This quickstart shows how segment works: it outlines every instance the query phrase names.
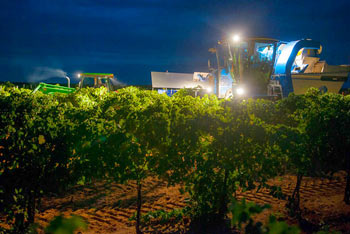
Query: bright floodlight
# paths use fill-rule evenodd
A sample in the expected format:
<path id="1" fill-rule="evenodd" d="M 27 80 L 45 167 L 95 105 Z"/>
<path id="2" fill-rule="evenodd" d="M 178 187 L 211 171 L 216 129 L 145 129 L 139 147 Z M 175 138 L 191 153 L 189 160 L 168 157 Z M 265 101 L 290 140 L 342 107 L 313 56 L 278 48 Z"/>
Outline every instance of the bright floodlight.
<path id="1" fill-rule="evenodd" d="M 209 86 L 206 90 L 208 91 L 206 92 L 210 92 L 208 93 L 212 92 L 212 88 L 210 87 Z"/>
<path id="2" fill-rule="evenodd" d="M 239 42 L 240 40 L 240 36 L 238 35 L 234 35 L 232 38 L 233 41 L 235 42 Z"/>
<path id="3" fill-rule="evenodd" d="M 78 76 L 79 79 L 81 76 L 80 72 L 77 76 Z"/>
<path id="4" fill-rule="evenodd" d="M 246 91 L 242 88 L 238 88 L 237 87 L 236 92 L 238 95 L 243 95 L 245 92 Z"/>

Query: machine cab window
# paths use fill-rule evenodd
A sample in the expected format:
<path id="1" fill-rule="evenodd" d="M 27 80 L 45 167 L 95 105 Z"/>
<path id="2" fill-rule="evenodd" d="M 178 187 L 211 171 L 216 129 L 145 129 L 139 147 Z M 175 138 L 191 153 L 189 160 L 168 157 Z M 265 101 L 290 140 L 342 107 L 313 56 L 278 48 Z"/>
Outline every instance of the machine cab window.
<path id="1" fill-rule="evenodd" d="M 79 83 L 79 88 L 90 87 L 95 88 L 106 87 L 108 91 L 112 91 L 113 90 L 111 81 L 114 77 L 114 75 L 113 74 L 103 73 L 81 73 L 83 74 L 79 74 L 79 78 L 81 79 Z"/>

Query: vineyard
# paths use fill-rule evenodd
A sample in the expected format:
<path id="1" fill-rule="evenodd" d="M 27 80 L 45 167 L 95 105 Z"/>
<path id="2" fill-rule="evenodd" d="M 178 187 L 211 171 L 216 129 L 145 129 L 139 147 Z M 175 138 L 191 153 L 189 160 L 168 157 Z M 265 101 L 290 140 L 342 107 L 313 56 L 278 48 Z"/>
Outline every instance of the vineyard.
<path id="1" fill-rule="evenodd" d="M 310 89 L 306 95 L 292 95 L 279 101 L 257 100 L 220 100 L 213 96 L 192 97 L 190 90 L 181 90 L 172 97 L 131 87 L 109 93 L 104 89 L 83 89 L 71 94 L 46 95 L 39 92 L 34 94 L 29 90 L 0 86 L 0 222 L 0 231 L 11 233 L 26 233 L 35 229 L 42 230 L 54 217 L 47 218 L 39 207 L 55 208 L 52 204 L 63 208 L 69 201 L 51 202 L 50 197 L 60 194 L 75 194 L 87 189 L 86 196 L 107 192 L 114 196 L 112 208 L 104 211 L 105 231 L 118 233 L 118 228 L 109 231 L 107 220 L 112 219 L 134 223 L 137 233 L 156 232 L 150 228 L 159 226 L 168 227 L 169 223 L 178 223 L 183 229 L 172 232 L 186 232 L 190 224 L 194 233 L 203 233 L 207 226 L 221 226 L 220 233 L 287 233 L 314 232 L 327 229 L 330 225 L 312 223 L 305 218 L 307 214 L 303 210 L 305 199 L 312 200 L 314 196 L 328 196 L 341 193 L 342 205 L 348 209 L 350 204 L 350 97 L 336 94 L 319 94 L 318 90 Z M 298 221 L 297 226 L 291 226 L 288 218 L 280 219 L 277 214 L 270 215 L 260 222 L 254 218 L 271 208 L 267 203 L 272 200 L 283 201 L 283 206 L 290 217 Z M 99 219 L 93 211 L 73 213 L 82 217 L 74 219 L 82 226 L 88 219 L 86 232 L 94 225 L 90 218 Z M 261 199 L 252 199 L 251 194 L 260 194 Z M 135 200 L 129 199 L 131 190 L 135 195 Z"/>

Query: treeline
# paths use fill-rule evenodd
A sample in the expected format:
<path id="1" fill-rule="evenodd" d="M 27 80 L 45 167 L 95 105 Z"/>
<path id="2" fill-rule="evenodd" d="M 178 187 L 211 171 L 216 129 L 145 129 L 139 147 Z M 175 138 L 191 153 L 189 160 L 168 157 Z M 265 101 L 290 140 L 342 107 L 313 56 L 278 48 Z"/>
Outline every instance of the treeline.
<path id="1" fill-rule="evenodd" d="M 259 233 L 273 232 L 274 228 L 283 226 L 286 232 L 294 233 L 298 231 L 271 218 L 267 226 L 253 223 L 251 219 L 241 218 L 242 213 L 237 213 L 237 207 L 245 207 L 254 214 L 264 208 L 257 206 L 248 209 L 245 203 L 238 203 L 235 198 L 236 192 L 257 189 L 264 187 L 269 188 L 274 195 L 283 197 L 279 188 L 267 185 L 268 179 L 288 173 L 298 177 L 294 193 L 290 196 L 288 206 L 294 215 L 300 216 L 300 184 L 304 176 L 329 176 L 340 170 L 347 170 L 347 184 L 344 194 L 344 202 L 349 205 L 350 189 L 350 97 L 333 94 L 319 94 L 317 90 L 311 90 L 305 95 L 293 95 L 276 102 L 264 100 L 218 100 L 215 96 L 191 97 L 186 90 L 178 92 L 172 97 L 130 87 L 109 93 L 104 89 L 83 89 L 69 95 L 45 95 L 41 93 L 32 94 L 30 90 L 0 86 L 0 209 L 15 233 L 25 232 L 34 220 L 36 209 L 42 196 L 63 191 L 77 184 L 87 183 L 94 179 L 106 179 L 121 183 L 134 179 L 137 183 L 137 197 L 136 231 L 141 232 L 142 185 L 145 178 L 152 176 L 167 181 L 169 185 L 180 184 L 182 192 L 187 192 L 190 197 L 189 207 L 186 212 L 194 220 L 202 224 L 215 220 L 223 220 L 229 212 L 233 214 L 232 225 L 239 229 L 244 222 L 246 232 Z"/>

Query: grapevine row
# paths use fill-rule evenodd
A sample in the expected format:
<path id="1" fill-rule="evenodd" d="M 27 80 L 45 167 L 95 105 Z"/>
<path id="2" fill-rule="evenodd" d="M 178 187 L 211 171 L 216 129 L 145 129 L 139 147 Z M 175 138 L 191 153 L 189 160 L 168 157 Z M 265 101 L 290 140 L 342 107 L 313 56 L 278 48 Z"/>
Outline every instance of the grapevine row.
<path id="1" fill-rule="evenodd" d="M 223 219 L 231 209 L 236 191 L 245 191 L 268 186 L 267 181 L 275 176 L 291 173 L 297 176 L 296 188 L 289 200 L 289 207 L 299 215 L 300 185 L 303 176 L 326 176 L 340 170 L 346 170 L 348 174 L 344 200 L 348 205 L 350 194 L 350 129 L 350 98 L 335 94 L 320 95 L 316 90 L 311 90 L 305 95 L 292 95 L 285 99 L 275 102 L 264 100 L 218 100 L 214 95 L 194 98 L 180 91 L 172 97 L 131 87 L 122 89 L 117 93 L 107 93 L 105 89 L 84 89 L 69 95 L 47 95 L 40 93 L 33 94 L 28 90 L 0 86 L 0 209 L 15 232 L 24 232 L 34 220 L 37 206 L 44 195 L 61 192 L 78 183 L 87 183 L 94 179 L 107 179 L 122 183 L 132 180 L 137 182 L 138 197 L 137 201 L 136 230 L 140 232 L 140 225 L 142 198 L 142 186 L 144 179 L 150 176 L 158 177 L 172 184 L 181 184 L 181 191 L 189 193 L 192 218 L 204 223 L 213 219 L 218 220 Z"/>

